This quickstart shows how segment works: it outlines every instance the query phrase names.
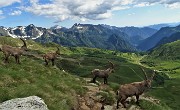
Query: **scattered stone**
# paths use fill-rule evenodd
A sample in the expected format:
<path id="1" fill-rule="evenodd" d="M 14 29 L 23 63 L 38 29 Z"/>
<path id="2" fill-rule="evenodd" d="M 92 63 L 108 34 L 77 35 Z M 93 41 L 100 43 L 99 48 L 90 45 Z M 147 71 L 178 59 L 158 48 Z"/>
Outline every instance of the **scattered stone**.
<path id="1" fill-rule="evenodd" d="M 83 103 L 82 104 L 80 108 L 80 110 L 89 110 L 91 109 L 87 106 L 86 106 L 85 102 Z"/>
<path id="2" fill-rule="evenodd" d="M 31 97 L 22 98 L 18 98 L 9 100 L 4 102 L 0 104 L 0 110 L 48 110 L 47 106 L 42 99 L 36 96 L 29 96 Z"/>

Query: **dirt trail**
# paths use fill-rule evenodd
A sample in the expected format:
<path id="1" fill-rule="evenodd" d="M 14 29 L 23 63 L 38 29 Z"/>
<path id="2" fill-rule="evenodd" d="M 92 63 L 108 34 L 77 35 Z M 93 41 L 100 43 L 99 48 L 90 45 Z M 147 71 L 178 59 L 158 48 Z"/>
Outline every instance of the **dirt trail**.
<path id="1" fill-rule="evenodd" d="M 97 82 L 96 84 L 92 83 L 90 83 L 91 79 L 89 78 L 85 78 L 86 82 L 87 82 L 85 87 L 87 88 L 88 92 L 82 96 L 78 96 L 79 105 L 79 109 L 77 110 L 143 110 L 140 107 L 135 104 L 127 104 L 127 108 L 122 108 L 122 106 L 120 103 L 119 109 L 116 109 L 116 96 L 114 91 L 107 85 L 101 84 L 103 83 Z M 140 101 L 141 99 L 146 100 L 152 102 L 155 104 L 158 104 L 159 102 L 160 101 L 151 97 L 146 97 L 143 95 L 141 96 L 140 97 Z M 107 97 L 103 97 L 101 93 L 108 94 L 106 95 L 111 94 L 113 98 L 112 98 L 110 102 L 109 100 L 105 99 Z M 130 102 L 135 102 L 135 97 L 131 97 L 126 100 Z M 106 92 L 107 91 L 109 92 Z"/>

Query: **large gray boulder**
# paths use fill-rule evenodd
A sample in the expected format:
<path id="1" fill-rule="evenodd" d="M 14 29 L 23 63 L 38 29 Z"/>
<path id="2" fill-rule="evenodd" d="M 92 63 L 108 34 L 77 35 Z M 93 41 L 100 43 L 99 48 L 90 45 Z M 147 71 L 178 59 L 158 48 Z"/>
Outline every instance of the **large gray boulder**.
<path id="1" fill-rule="evenodd" d="M 36 96 L 29 96 L 31 97 L 22 98 L 18 98 L 9 100 L 2 103 L 0 103 L 0 110 L 48 110 L 47 106 L 42 99 Z"/>

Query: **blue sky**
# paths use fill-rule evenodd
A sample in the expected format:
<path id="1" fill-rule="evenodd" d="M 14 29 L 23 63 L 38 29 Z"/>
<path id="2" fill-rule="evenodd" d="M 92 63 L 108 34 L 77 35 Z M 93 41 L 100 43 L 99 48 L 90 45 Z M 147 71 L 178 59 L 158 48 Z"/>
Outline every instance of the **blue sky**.
<path id="1" fill-rule="evenodd" d="M 154 24 L 165 23 L 180 22 L 180 0 L 123 0 L 0 0 L 0 25 L 7 27 L 13 27 L 21 25 L 24 26 L 31 24 L 48 28 L 55 25 L 58 25 L 66 27 L 71 27 L 75 23 L 103 24 L 106 24 L 119 27 L 126 26 L 144 26 Z"/>

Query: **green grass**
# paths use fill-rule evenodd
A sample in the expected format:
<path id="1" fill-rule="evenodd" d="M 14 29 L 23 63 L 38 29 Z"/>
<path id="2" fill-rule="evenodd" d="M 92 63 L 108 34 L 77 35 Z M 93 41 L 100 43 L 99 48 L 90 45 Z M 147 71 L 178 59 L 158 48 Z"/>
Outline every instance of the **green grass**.
<path id="1" fill-rule="evenodd" d="M 0 92 L 1 90 L 0 97 L 0 101 L 2 102 L 9 99 L 20 97 L 24 97 L 28 96 L 35 95 L 39 96 L 44 99 L 46 104 L 47 104 L 49 109 L 54 110 L 57 108 L 61 109 L 59 110 L 69 109 L 75 104 L 76 100 L 76 95 L 85 93 L 85 89 L 82 87 L 84 83 L 83 81 L 77 80 L 75 76 L 70 75 L 59 70 L 58 68 L 54 67 L 46 67 L 39 61 L 43 62 L 40 60 L 38 61 L 24 57 L 21 62 L 23 63 L 21 65 L 17 65 L 12 61 L 14 60 L 10 60 L 11 63 L 7 65 L 0 65 L 0 72 L 1 70 L 0 77 L 0 87 L 1 85 Z M 76 82 L 77 83 L 72 83 L 72 82 Z M 64 101 L 66 102 L 61 102 Z"/>
<path id="2" fill-rule="evenodd" d="M 91 70 L 96 69 L 94 68 L 104 69 L 108 67 L 108 61 L 112 61 L 115 65 L 115 72 L 111 74 L 108 80 L 109 82 L 110 87 L 115 91 L 116 91 L 120 84 L 131 83 L 131 82 L 140 81 L 144 79 L 144 76 L 140 68 L 139 61 L 139 60 L 143 58 L 142 62 L 145 66 L 149 68 L 149 69 L 145 69 L 150 77 L 151 73 L 152 73 L 150 69 L 152 69 L 160 70 L 162 72 L 158 72 L 156 77 L 155 77 L 157 80 L 153 82 L 153 86 L 156 89 L 152 89 L 145 94 L 147 94 L 161 100 L 160 105 L 156 105 L 153 103 L 148 102 L 144 101 L 141 102 L 142 106 L 144 109 L 153 110 L 153 109 L 158 110 L 170 110 L 168 109 L 178 110 L 180 107 L 180 103 L 179 105 L 180 99 L 180 90 L 179 81 L 180 74 L 179 76 L 180 70 L 179 71 L 180 64 L 179 66 L 180 62 L 179 60 L 166 60 L 150 58 L 144 57 L 137 54 L 129 53 L 125 53 L 117 52 L 115 56 L 112 51 L 108 51 L 102 50 L 99 54 L 91 52 L 90 54 L 87 54 L 83 52 L 83 48 L 80 49 L 82 50 L 78 49 L 80 54 L 74 54 L 63 56 L 64 59 L 61 60 L 59 64 L 61 65 L 60 67 L 64 69 L 70 73 L 76 75 L 83 77 L 92 77 L 91 73 L 90 75 Z M 102 78 L 97 80 L 103 82 Z M 74 60 L 70 60 L 70 58 L 73 58 Z M 161 85 L 157 85 L 158 82 Z"/>
<path id="3" fill-rule="evenodd" d="M 180 46 L 179 47 L 180 42 L 179 41 L 175 41 L 177 42 L 169 43 L 158 48 L 159 49 L 165 48 L 164 51 L 171 51 L 174 49 L 175 49 L 174 52 L 172 52 L 165 54 L 165 53 L 161 56 L 156 57 L 158 52 L 156 49 L 149 55 L 143 58 L 141 62 L 145 65 L 153 69 L 159 70 L 160 71 L 159 74 L 164 74 L 164 85 L 160 88 L 156 88 L 149 92 L 149 95 L 153 96 L 159 99 L 168 106 L 174 110 L 179 110 L 180 108 L 180 84 L 179 86 L 180 80 L 180 68 L 179 49 L 178 49 Z M 167 48 L 174 48 L 171 50 L 166 49 Z M 170 56 L 166 57 L 164 56 L 168 54 Z M 174 55 L 174 59 L 173 57 Z"/>
<path id="4" fill-rule="evenodd" d="M 0 64 L 0 102 L 1 102 L 14 98 L 19 98 L 34 95 L 41 97 L 45 102 L 50 110 L 57 110 L 57 108 L 60 110 L 68 110 L 77 105 L 77 100 L 76 98 L 77 94 L 84 94 L 87 90 L 82 86 L 86 83 L 82 80 L 79 80 L 79 77 L 71 75 L 67 73 L 60 70 L 55 65 L 54 67 L 50 66 L 45 66 L 44 63 L 43 59 L 39 58 L 24 56 L 21 57 L 21 63 L 20 65 L 16 64 L 14 58 L 11 56 L 9 60 L 10 64 L 5 64 L 1 61 L 4 56 L 2 52 L 0 52 L 1 63 Z M 28 47 L 34 51 L 36 49 L 41 53 L 43 53 L 49 50 L 49 51 L 53 51 L 55 47 L 49 47 L 45 48 L 41 45 L 32 41 L 28 41 Z M 22 42 L 17 39 L 7 38 L 8 43 L 13 44 Z M 0 44 L 1 43 L 4 40 L 0 40 Z M 2 39 L 2 37 L 0 37 L 0 39 Z"/>
<path id="5" fill-rule="evenodd" d="M 172 110 L 172 109 L 168 107 L 165 103 L 156 104 L 152 102 L 145 100 L 141 100 L 140 102 L 140 106 L 142 109 L 149 110 Z"/>
<path id="6" fill-rule="evenodd" d="M 140 70 L 139 60 L 143 58 L 140 62 L 148 68 L 145 69 L 150 77 L 152 73 L 151 69 L 161 70 L 157 76 L 156 76 L 158 80 L 163 79 L 164 85 L 157 85 L 155 81 L 153 82 L 153 86 L 161 87 L 159 88 L 151 89 L 147 94 L 161 100 L 160 105 L 154 105 L 153 103 L 142 100 L 140 103 L 144 109 L 151 110 L 169 110 L 169 108 L 176 110 L 180 109 L 180 96 L 179 98 L 180 88 L 179 84 L 180 80 L 180 64 L 180 60 L 168 60 L 156 59 L 142 56 L 137 53 L 128 53 L 116 52 L 108 50 L 94 49 L 96 48 L 65 47 L 61 46 L 60 49 L 61 53 L 61 57 L 56 61 L 56 66 L 44 66 L 44 62 L 40 55 L 50 51 L 55 52 L 57 44 L 51 43 L 42 45 L 31 40 L 27 42 L 29 50 L 30 48 L 30 53 L 39 55 L 39 57 L 29 56 L 22 56 L 20 65 L 15 64 L 15 61 L 13 57 L 10 57 L 10 63 L 5 65 L 1 62 L 0 67 L 0 102 L 10 99 L 20 97 L 24 97 L 32 95 L 37 95 L 44 99 L 50 110 L 56 110 L 57 108 L 60 110 L 68 110 L 72 107 L 77 105 L 77 101 L 76 96 L 78 94 L 83 95 L 87 90 L 82 86 L 86 83 L 82 79 L 82 77 L 88 77 L 92 78 L 91 71 L 96 68 L 105 69 L 109 66 L 108 61 L 112 61 L 115 65 L 115 72 L 110 75 L 108 81 L 111 88 L 115 91 L 118 89 L 119 85 L 133 82 L 137 81 L 141 81 L 144 79 L 144 75 L 141 69 Z M 21 46 L 22 42 L 18 39 L 14 39 L 10 38 L 0 37 L 0 44 L 5 44 L 3 43 L 11 44 L 14 46 Z M 103 97 L 109 98 L 109 102 L 113 103 L 113 96 L 102 93 Z M 2 61 L 3 56 L 2 52 L 0 52 L 0 57 Z M 98 78 L 99 81 L 103 82 L 103 80 Z M 66 72 L 61 71 L 65 70 Z"/>

